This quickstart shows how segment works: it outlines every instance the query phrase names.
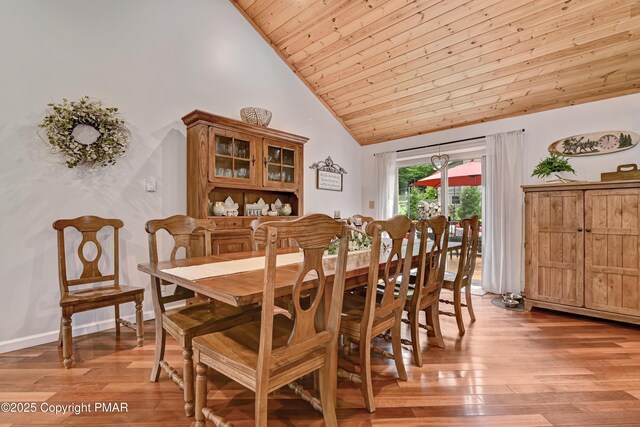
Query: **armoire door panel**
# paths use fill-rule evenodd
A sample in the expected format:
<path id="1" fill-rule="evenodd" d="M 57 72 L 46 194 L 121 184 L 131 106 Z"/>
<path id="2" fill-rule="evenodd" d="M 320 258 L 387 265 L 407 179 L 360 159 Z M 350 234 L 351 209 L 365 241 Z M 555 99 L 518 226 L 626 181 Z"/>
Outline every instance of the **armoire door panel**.
<path id="1" fill-rule="evenodd" d="M 639 240 L 638 236 L 632 235 L 623 236 L 623 243 L 622 264 L 623 268 L 633 268 L 637 267 L 640 263 L 638 258 L 639 250 Z"/>
<path id="2" fill-rule="evenodd" d="M 623 308 L 632 310 L 636 310 L 640 309 L 639 292 L 639 284 L 640 278 L 637 276 L 626 275 L 623 276 L 622 291 L 622 304 Z"/>
<path id="3" fill-rule="evenodd" d="M 585 307 L 622 314 L 640 315 L 640 282 L 639 278 L 640 272 L 640 226 L 638 216 L 640 204 L 640 189 L 589 190 L 585 192 Z"/>
<path id="4" fill-rule="evenodd" d="M 531 212 L 528 219 L 531 236 L 530 243 L 530 266 L 531 284 L 528 297 L 539 300 L 577 306 L 581 306 L 583 302 L 582 276 L 584 267 L 583 260 L 583 231 L 582 227 L 583 209 L 583 192 L 578 191 L 537 192 L 531 195 L 528 201 Z"/>

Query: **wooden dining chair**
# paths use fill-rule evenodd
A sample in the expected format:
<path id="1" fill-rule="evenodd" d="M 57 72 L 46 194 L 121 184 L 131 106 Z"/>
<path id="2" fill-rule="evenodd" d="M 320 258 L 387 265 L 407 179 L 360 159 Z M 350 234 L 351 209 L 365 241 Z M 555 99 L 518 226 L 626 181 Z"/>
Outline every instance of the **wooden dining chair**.
<path id="1" fill-rule="evenodd" d="M 274 217 L 264 216 L 256 219 L 252 221 L 250 225 L 251 231 L 251 245 L 253 250 L 264 250 L 264 245 L 258 243 L 254 237 L 255 231 L 261 224 L 268 222 L 289 221 L 294 219 L 275 219 Z M 297 246 L 297 243 L 291 239 L 286 238 L 282 238 L 277 242 L 278 248 L 292 248 Z M 279 217 L 282 218 L 288 218 L 286 217 Z"/>
<path id="2" fill-rule="evenodd" d="M 197 365 L 196 394 L 196 426 L 205 426 L 205 419 L 210 420 L 218 426 L 231 426 L 228 422 L 206 407 L 207 393 L 207 369 L 211 368 L 255 392 L 255 426 L 267 426 L 267 394 L 287 384 L 322 412 L 326 426 L 337 426 L 335 409 L 336 391 L 337 342 L 344 287 L 348 245 L 348 227 L 325 215 L 313 214 L 288 222 L 269 222 L 258 226 L 255 234 L 257 242 L 266 246 L 266 250 L 261 319 L 219 332 L 194 338 Z M 303 261 L 299 271 L 276 271 L 277 243 L 282 238 L 294 239 L 303 251 Z M 291 295 L 295 308 L 295 315 L 291 320 L 284 315 L 274 314 L 274 300 L 276 283 L 283 280 L 293 284 Z M 335 278 L 332 284 L 326 283 L 323 262 L 323 253 L 335 237 L 340 239 L 339 250 L 335 265 Z M 318 370 L 321 401 L 315 398 L 291 381 Z M 308 286 L 316 288 L 315 297 L 308 310 L 301 307 L 300 296 Z"/>
<path id="3" fill-rule="evenodd" d="M 399 378 L 406 382 L 407 376 L 401 352 L 401 317 L 405 304 L 408 288 L 408 280 L 412 262 L 415 227 L 406 216 L 396 216 L 391 219 L 371 221 L 366 227 L 366 234 L 372 237 L 371 259 L 365 296 L 354 293 L 345 293 L 340 333 L 345 339 L 359 344 L 360 376 L 347 373 L 345 377 L 361 383 L 366 408 L 371 412 L 375 412 L 371 372 L 371 354 L 372 350 L 394 359 Z M 371 339 L 389 330 L 391 331 L 393 354 L 387 352 L 372 346 Z M 383 242 L 382 233 L 386 233 L 390 238 L 389 249 L 382 249 Z M 381 270 L 378 262 L 382 257 L 385 261 L 382 277 L 378 276 Z M 409 234 L 404 257 L 403 253 L 403 239 Z M 377 299 L 379 291 L 381 295 Z"/>
<path id="4" fill-rule="evenodd" d="M 194 337 L 212 332 L 219 331 L 253 319 L 260 307 L 250 306 L 243 308 L 236 308 L 223 303 L 205 302 L 167 311 L 166 304 L 195 297 L 194 292 L 177 285 L 171 294 L 163 295 L 162 290 L 171 283 L 152 276 L 152 294 L 154 303 L 156 338 L 155 356 L 151 376 L 151 382 L 158 382 L 161 367 L 175 383 L 184 391 L 185 409 L 186 416 L 192 416 L 194 411 L 194 377 L 192 355 L 192 341 Z M 211 255 L 211 230 L 215 229 L 215 223 L 208 219 L 196 219 L 182 215 L 177 215 L 164 219 L 149 220 L 145 226 L 148 236 L 150 262 L 156 264 L 159 260 L 157 242 L 157 233 L 164 229 L 173 239 L 173 246 L 170 257 L 172 261 L 176 259 L 179 249 L 183 247 L 186 259 L 192 256 L 191 243 L 197 232 L 201 232 L 204 237 L 205 256 Z M 164 359 L 167 332 L 179 342 L 183 350 L 183 371 L 181 377 Z"/>
<path id="5" fill-rule="evenodd" d="M 57 232 L 58 260 L 60 295 L 60 304 L 62 312 L 58 344 L 63 346 L 63 366 L 70 369 L 73 363 L 72 354 L 72 336 L 71 319 L 73 314 L 94 309 L 113 306 L 115 313 L 116 336 L 120 336 L 120 325 L 126 326 L 136 330 L 138 347 L 143 345 L 143 328 L 142 305 L 144 294 L 144 288 L 122 285 L 119 280 L 119 229 L 123 227 L 123 222 L 118 219 L 107 219 L 94 216 L 83 216 L 73 219 L 61 219 L 54 222 L 53 227 Z M 74 228 L 81 233 L 82 239 L 77 250 L 77 254 L 83 267 L 79 278 L 69 279 L 67 272 L 67 263 L 65 237 L 65 230 L 68 226 Z M 114 243 L 113 258 L 113 273 L 105 275 L 102 273 L 99 266 L 103 253 L 103 249 L 97 237 L 97 233 L 105 227 L 113 227 L 113 239 Z M 120 318 L 119 304 L 134 302 L 136 311 L 136 325 Z M 92 260 L 88 260 L 85 251 L 89 244 L 94 245 L 97 254 Z M 104 282 L 113 282 L 104 286 L 97 286 L 87 289 L 76 289 L 80 285 L 96 284 Z"/>
<path id="6" fill-rule="evenodd" d="M 449 229 L 447 218 L 442 215 L 426 220 L 417 221 L 416 229 L 420 236 L 418 265 L 415 284 L 409 287 L 404 310 L 408 312 L 408 322 L 410 326 L 411 341 L 402 340 L 403 344 L 412 345 L 414 360 L 417 366 L 422 367 L 422 358 L 419 332 L 420 326 L 434 334 L 438 346 L 444 348 L 444 343 L 439 322 L 439 300 L 446 268 L 446 257 Z M 426 319 L 426 324 L 419 324 L 420 311 L 424 311 Z"/>
<path id="7" fill-rule="evenodd" d="M 476 264 L 476 260 L 479 248 L 479 220 L 477 214 L 470 218 L 464 219 L 460 223 L 463 230 L 459 261 L 457 272 L 454 276 L 447 273 L 444 278 L 443 288 L 452 291 L 453 295 L 453 301 L 446 299 L 441 299 L 440 302 L 454 306 L 454 312 L 449 312 L 441 311 L 440 314 L 451 316 L 455 316 L 460 335 L 464 334 L 465 330 L 462 312 L 462 308 L 466 307 L 469 313 L 472 323 L 476 320 L 472 304 L 471 287 Z M 461 302 L 461 293 L 464 288 L 466 304 Z"/>
<path id="8" fill-rule="evenodd" d="M 287 221 L 295 220 L 285 217 L 275 217 L 263 216 L 265 217 L 260 217 L 252 221 L 250 225 L 251 231 L 251 246 L 254 251 L 262 250 L 266 249 L 264 243 L 259 243 L 254 236 L 257 228 L 262 224 L 270 222 Z M 294 310 L 293 303 L 289 295 L 284 295 L 286 296 L 277 297 L 275 302 L 276 306 L 286 311 L 289 317 L 294 316 Z M 277 243 L 277 248 L 294 248 L 298 247 L 297 242 L 292 239 L 286 238 L 280 238 Z M 303 300 L 304 299 L 303 307 L 308 306 L 309 292 L 305 292 Z"/>

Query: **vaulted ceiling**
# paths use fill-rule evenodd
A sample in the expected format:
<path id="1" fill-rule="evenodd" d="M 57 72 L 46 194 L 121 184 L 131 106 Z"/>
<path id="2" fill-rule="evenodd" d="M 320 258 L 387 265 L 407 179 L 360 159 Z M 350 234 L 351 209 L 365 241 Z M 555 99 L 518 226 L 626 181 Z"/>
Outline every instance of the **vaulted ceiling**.
<path id="1" fill-rule="evenodd" d="M 640 91 L 640 0 L 274 0 L 231 0 L 235 6 L 361 144 L 370 144 L 434 131 L 612 97 Z"/>

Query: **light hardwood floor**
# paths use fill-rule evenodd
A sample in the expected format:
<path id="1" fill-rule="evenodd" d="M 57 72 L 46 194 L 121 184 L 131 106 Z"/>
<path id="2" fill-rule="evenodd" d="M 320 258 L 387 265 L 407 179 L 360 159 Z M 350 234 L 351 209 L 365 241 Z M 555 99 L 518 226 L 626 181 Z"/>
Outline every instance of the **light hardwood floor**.
<path id="1" fill-rule="evenodd" d="M 447 348 L 428 347 L 423 339 L 423 368 L 415 368 L 408 347 L 403 350 L 409 382 L 397 381 L 392 361 L 373 353 L 374 387 L 377 411 L 370 415 L 364 408 L 361 392 L 349 380 L 338 381 L 338 418 L 344 426 L 532 426 L 639 425 L 640 416 L 640 328 L 543 311 L 527 313 L 502 310 L 491 304 L 492 295 L 473 298 L 478 322 L 467 326 L 467 334 L 459 338 L 454 318 L 442 318 L 442 328 Z M 135 333 L 124 330 L 118 342 L 110 330 L 74 339 L 74 369 L 62 369 L 62 350 L 54 343 L 0 355 L 0 401 L 43 402 L 54 404 L 109 402 L 127 402 L 130 410 L 124 414 L 84 413 L 80 415 L 24 414 L 0 414 L 0 425 L 108 425 L 189 426 L 193 419 L 184 417 L 182 392 L 164 374 L 158 384 L 148 382 L 153 359 L 153 326 L 149 321 L 145 325 L 145 346 L 137 349 Z M 209 402 L 218 413 L 239 426 L 253 426 L 254 394 L 216 374 L 210 383 Z M 322 426 L 322 417 L 288 390 L 281 390 L 269 400 L 269 420 L 276 426 Z M 181 352 L 178 344 L 167 347 L 168 359 L 180 366 Z M 379 338 L 376 344 L 391 351 L 390 344 Z M 350 359 L 357 357 L 355 345 Z"/>

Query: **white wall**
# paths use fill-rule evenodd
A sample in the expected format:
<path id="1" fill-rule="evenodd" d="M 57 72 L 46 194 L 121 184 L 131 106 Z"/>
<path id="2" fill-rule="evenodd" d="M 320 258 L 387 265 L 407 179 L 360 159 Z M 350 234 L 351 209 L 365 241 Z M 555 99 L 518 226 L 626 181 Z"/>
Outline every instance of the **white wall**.
<path id="1" fill-rule="evenodd" d="M 640 133 L 640 93 L 626 96 L 516 117 L 489 122 L 367 146 L 362 149 L 363 190 L 362 209 L 364 213 L 374 214 L 375 210 L 368 209 L 368 201 L 375 200 L 376 194 L 373 181 L 366 179 L 374 168 L 373 154 L 388 151 L 440 143 L 455 140 L 493 134 L 518 129 L 525 129 L 525 148 L 523 154 L 523 183 L 536 183 L 542 180 L 531 177 L 531 173 L 537 163 L 548 154 L 548 146 L 553 142 L 564 137 L 584 133 L 609 130 L 625 130 Z M 576 171 L 576 180 L 599 181 L 601 172 L 614 171 L 619 164 L 640 163 L 640 146 L 629 150 L 607 155 L 570 158 L 570 162 Z M 446 145 L 441 152 L 446 154 Z"/>
<path id="2" fill-rule="evenodd" d="M 138 263 L 147 260 L 146 235 L 143 228 L 146 220 L 186 212 L 186 180 L 185 129 L 179 118 L 195 108 L 238 119 L 241 106 L 263 106 L 274 112 L 271 127 L 311 137 L 305 148 L 305 211 L 331 213 L 337 208 L 346 213 L 358 212 L 361 202 L 360 148 L 228 1 L 216 0 L 107 0 L 6 0 L 0 3 L 0 54 L 3 59 L 0 69 L 0 212 L 0 274 L 3 297 L 0 301 L 0 352 L 56 339 L 59 315 L 55 234 L 50 225 L 55 219 L 90 214 L 124 219 L 125 229 L 121 236 L 123 281 L 148 287 L 149 279 L 135 269 Z M 50 153 L 37 134 L 37 124 L 43 119 L 47 102 L 78 98 L 84 95 L 103 100 L 106 105 L 119 107 L 133 134 L 129 152 L 116 166 L 87 174 L 65 168 L 60 157 Z M 315 190 L 315 174 L 307 165 L 330 156 L 348 170 L 343 193 Z M 76 314 L 73 321 L 78 333 L 111 326 L 111 310 Z M 157 193 L 144 192 L 145 178 L 158 179 Z M 145 311 L 151 312 L 151 293 L 146 292 Z M 128 316 L 134 311 L 128 306 L 123 313 Z"/>

